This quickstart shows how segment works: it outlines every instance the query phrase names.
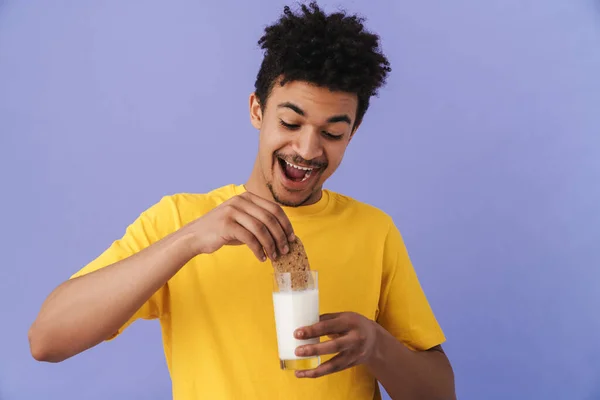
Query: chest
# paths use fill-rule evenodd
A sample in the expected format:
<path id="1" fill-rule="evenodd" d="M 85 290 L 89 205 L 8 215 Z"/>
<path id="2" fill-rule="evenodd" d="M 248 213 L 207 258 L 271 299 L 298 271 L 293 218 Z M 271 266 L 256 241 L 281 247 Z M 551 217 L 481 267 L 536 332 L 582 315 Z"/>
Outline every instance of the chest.
<path id="1" fill-rule="evenodd" d="M 264 318 L 272 319 L 272 275 L 273 269 L 270 261 L 260 262 L 247 247 L 243 246 L 225 246 L 213 254 L 196 256 L 175 276 L 170 284 L 171 309 L 174 314 L 179 310 L 193 310 L 207 314 L 215 318 L 232 318 L 241 321 Z M 318 231 L 304 230 L 302 237 L 312 270 L 319 271 L 319 293 L 320 313 L 351 311 L 360 313 L 370 318 L 375 317 L 379 299 L 382 269 L 381 260 L 382 244 L 377 238 L 372 235 L 349 232 L 333 237 Z"/>

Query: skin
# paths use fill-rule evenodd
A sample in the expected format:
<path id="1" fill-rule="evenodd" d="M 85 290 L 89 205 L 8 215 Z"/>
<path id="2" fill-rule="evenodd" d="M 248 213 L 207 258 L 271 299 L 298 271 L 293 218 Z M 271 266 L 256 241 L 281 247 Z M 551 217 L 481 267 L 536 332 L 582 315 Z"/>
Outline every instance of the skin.
<path id="1" fill-rule="evenodd" d="M 288 253 L 294 230 L 280 205 L 295 206 L 313 204 L 320 199 L 323 184 L 335 171 L 342 161 L 345 151 L 359 124 L 355 122 L 357 101 L 355 94 L 330 91 L 304 82 L 291 82 L 282 87 L 276 84 L 264 108 L 254 95 L 250 95 L 250 115 L 252 124 L 260 131 L 258 155 L 246 186 L 247 192 L 228 200 L 205 215 L 136 254 L 99 270 L 63 283 L 53 290 L 44 302 L 29 331 L 30 350 L 36 360 L 50 362 L 60 362 L 99 344 L 117 331 L 146 301 L 190 260 L 200 254 L 209 254 L 227 245 L 247 245 L 261 261 Z M 376 379 L 382 383 L 392 398 L 413 399 L 455 399 L 453 376 L 449 361 L 439 346 L 427 351 L 411 351 L 376 323 L 359 314 L 342 312 L 323 316 L 319 323 L 296 331 L 297 338 L 330 337 L 330 341 L 297 349 L 298 355 L 339 354 L 331 360 L 312 370 L 296 372 L 299 378 L 318 378 L 360 364 L 366 365 Z M 311 179 L 304 184 L 292 184 L 283 176 L 278 157 L 302 166 L 316 168 Z"/>
<path id="2" fill-rule="evenodd" d="M 260 131 L 259 142 L 259 151 L 251 174 L 246 184 L 246 189 L 260 196 L 287 206 L 297 206 L 313 204 L 320 199 L 323 184 L 335 171 L 341 163 L 347 147 L 356 129 L 355 122 L 358 100 L 355 94 L 335 92 L 303 82 L 290 82 L 282 87 L 277 83 L 269 97 L 264 112 L 257 97 L 253 93 L 250 97 L 250 115 L 252 125 Z M 281 169 L 278 164 L 277 155 L 297 165 L 309 167 L 320 167 L 308 186 L 300 190 L 290 188 L 282 178 Z M 293 127 L 281 125 L 287 124 Z"/>
<path id="3" fill-rule="evenodd" d="M 254 94 L 250 96 L 250 112 L 252 125 L 260 131 L 260 147 L 252 173 L 246 185 L 247 189 L 261 196 L 284 205 L 295 206 L 314 203 L 320 199 L 323 184 L 341 164 L 345 152 L 359 125 L 355 123 L 357 103 L 356 94 L 335 92 L 303 82 L 291 82 L 282 87 L 276 84 L 264 108 Z M 300 346 L 296 351 L 297 356 L 337 355 L 313 370 L 297 371 L 296 376 L 300 378 L 319 378 L 363 363 L 383 386 L 393 399 L 455 399 L 453 372 L 450 363 L 440 345 L 426 351 L 411 351 L 377 323 L 359 314 L 348 312 L 322 315 L 320 322 L 315 325 L 298 329 L 295 334 L 298 339 L 328 337 L 332 339 L 315 345 Z M 282 156 L 289 161 L 305 166 L 320 165 L 319 177 L 301 190 L 291 190 L 282 176 L 277 158 Z M 286 125 L 293 124 L 295 129 L 289 129 Z"/>
<path id="4" fill-rule="evenodd" d="M 61 362 L 99 344 L 114 334 L 146 301 L 190 260 L 200 254 L 209 254 L 226 245 L 247 245 L 259 260 L 266 261 L 266 254 L 288 253 L 290 240 L 294 238 L 292 226 L 280 206 L 251 193 L 245 193 L 228 200 L 201 217 L 132 256 L 85 275 L 64 282 L 54 289 L 46 299 L 30 328 L 28 336 L 31 354 L 38 361 Z"/>

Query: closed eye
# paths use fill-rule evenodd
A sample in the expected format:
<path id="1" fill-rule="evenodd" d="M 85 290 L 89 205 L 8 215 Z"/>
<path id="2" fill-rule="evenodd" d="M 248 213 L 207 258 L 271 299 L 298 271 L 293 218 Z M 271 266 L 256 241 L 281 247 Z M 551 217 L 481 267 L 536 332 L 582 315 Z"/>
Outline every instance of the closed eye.
<path id="1" fill-rule="evenodd" d="M 300 125 L 296 124 L 291 124 L 287 123 L 284 121 L 280 119 L 280 124 L 285 128 L 291 130 L 296 130 L 300 128 Z"/>
<path id="2" fill-rule="evenodd" d="M 298 130 L 301 126 L 298 124 L 292 124 L 288 123 L 281 119 L 279 121 L 281 126 L 282 126 L 286 129 L 294 131 L 294 130 Z M 344 135 L 335 135 L 330 133 L 326 131 L 323 131 L 322 134 L 327 138 L 331 140 L 340 140 L 342 139 Z"/>
<path id="3" fill-rule="evenodd" d="M 342 139 L 344 135 L 335 135 L 325 131 L 323 131 L 323 135 L 329 139 L 334 140 L 340 140 Z"/>

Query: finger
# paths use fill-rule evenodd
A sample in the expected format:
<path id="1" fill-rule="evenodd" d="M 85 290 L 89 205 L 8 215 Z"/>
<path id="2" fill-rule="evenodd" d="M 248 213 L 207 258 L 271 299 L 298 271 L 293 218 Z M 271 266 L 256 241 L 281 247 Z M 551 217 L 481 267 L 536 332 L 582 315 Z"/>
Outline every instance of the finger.
<path id="1" fill-rule="evenodd" d="M 299 378 L 317 378 L 326 375 L 342 371 L 355 365 L 356 363 L 354 359 L 352 354 L 348 352 L 344 352 L 337 355 L 328 361 L 322 364 L 316 368 L 311 370 L 306 370 L 296 371 L 296 376 Z"/>
<path id="2" fill-rule="evenodd" d="M 268 210 L 247 199 L 243 199 L 239 207 L 252 216 L 263 223 L 269 230 L 271 235 L 276 243 L 279 254 L 287 254 L 289 250 L 289 244 L 287 235 L 278 218 Z"/>
<path id="3" fill-rule="evenodd" d="M 281 207 L 277 204 L 269 201 L 253 194 L 246 192 L 247 193 L 244 197 L 264 209 L 268 211 L 278 219 L 280 225 L 284 231 L 289 241 L 293 241 L 295 238 L 294 231 L 292 225 L 287 216 Z"/>
<path id="4" fill-rule="evenodd" d="M 295 354 L 300 357 L 308 357 L 320 355 L 334 354 L 343 352 L 352 348 L 357 344 L 356 340 L 350 335 L 345 335 L 335 339 L 316 344 L 299 346 L 295 351 Z"/>
<path id="5" fill-rule="evenodd" d="M 331 313 L 327 314 L 322 314 L 320 317 L 320 321 L 322 321 L 332 319 L 339 317 L 342 313 Z M 328 334 L 327 336 L 331 339 L 337 339 L 342 334 Z"/>
<path id="6" fill-rule="evenodd" d="M 328 320 L 340 317 L 343 314 L 341 313 L 328 313 L 320 315 L 320 321 Z"/>
<path id="7" fill-rule="evenodd" d="M 256 237 L 266 252 L 268 256 L 272 258 L 272 259 L 277 257 L 277 248 L 274 240 L 268 228 L 263 223 L 246 212 L 238 209 L 238 212 L 234 215 L 234 219 L 237 223 L 245 228 Z"/>
<path id="8" fill-rule="evenodd" d="M 322 320 L 314 325 L 300 328 L 295 331 L 295 337 L 298 339 L 309 339 L 328 335 L 345 333 L 350 329 L 346 319 L 339 317 L 334 318 Z"/>
<path id="9" fill-rule="evenodd" d="M 233 236 L 239 241 L 247 245 L 259 260 L 263 262 L 266 261 L 266 256 L 263 247 L 257 238 L 249 231 L 244 227 L 238 223 L 236 223 L 233 228 Z"/>

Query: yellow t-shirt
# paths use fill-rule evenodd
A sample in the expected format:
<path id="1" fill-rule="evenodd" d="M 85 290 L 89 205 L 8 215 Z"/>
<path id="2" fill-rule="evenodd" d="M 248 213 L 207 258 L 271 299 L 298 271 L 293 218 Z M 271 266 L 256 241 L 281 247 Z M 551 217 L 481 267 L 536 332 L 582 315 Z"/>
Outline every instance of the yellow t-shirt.
<path id="1" fill-rule="evenodd" d="M 139 310 L 115 335 L 119 334 L 137 318 L 160 319 L 165 354 L 172 381 L 174 400 L 220 399 L 328 399 L 380 399 L 377 382 L 363 365 L 317 379 L 297 379 L 292 371 L 280 371 L 272 299 L 271 262 L 260 263 L 247 246 L 226 246 L 212 254 L 200 255 L 192 259 Z M 314 204 L 295 208 L 284 207 L 296 233 L 304 243 L 312 269 L 319 270 L 320 313 L 353 311 L 375 320 L 410 348 L 424 350 L 442 343 L 445 339 L 418 281 L 399 232 L 390 217 L 378 209 L 325 189 L 321 200 Z M 178 194 L 166 197 L 143 213 L 127 229 L 123 237 L 115 242 L 101 255 L 73 276 L 80 276 L 132 255 L 187 224 L 233 196 L 244 192 L 244 185 L 228 185 L 206 194 Z"/>

